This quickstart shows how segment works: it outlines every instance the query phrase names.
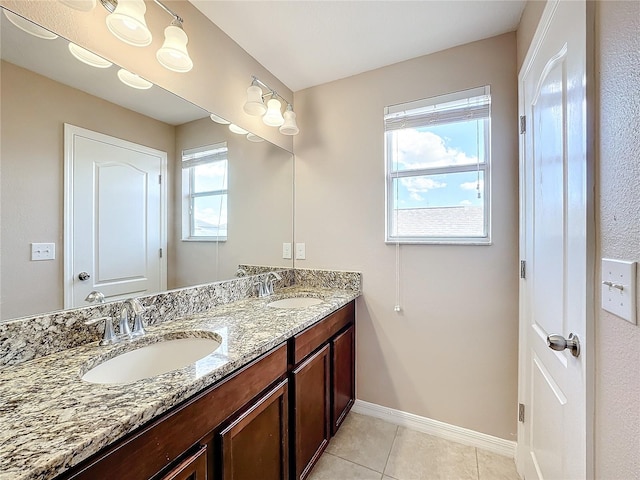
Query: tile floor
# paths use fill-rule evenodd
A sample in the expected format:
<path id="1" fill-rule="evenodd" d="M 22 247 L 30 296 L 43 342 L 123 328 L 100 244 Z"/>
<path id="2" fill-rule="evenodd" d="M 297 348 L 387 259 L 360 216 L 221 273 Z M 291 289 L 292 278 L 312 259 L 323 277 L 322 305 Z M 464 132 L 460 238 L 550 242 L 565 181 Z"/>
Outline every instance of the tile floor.
<path id="1" fill-rule="evenodd" d="M 338 433 L 330 442 L 308 480 L 519 480 L 513 459 L 472 447 L 445 440 L 413 430 L 397 426 L 375 418 L 350 412 Z"/>

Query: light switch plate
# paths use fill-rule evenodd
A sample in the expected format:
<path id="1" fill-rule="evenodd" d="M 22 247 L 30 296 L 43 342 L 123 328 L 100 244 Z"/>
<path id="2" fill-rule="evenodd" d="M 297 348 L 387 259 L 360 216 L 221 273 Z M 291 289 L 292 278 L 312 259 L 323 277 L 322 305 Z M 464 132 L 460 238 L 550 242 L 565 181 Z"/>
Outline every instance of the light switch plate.
<path id="1" fill-rule="evenodd" d="M 291 259 L 292 257 L 292 244 L 290 243 L 285 242 L 284 244 L 283 242 L 283 249 L 282 258 L 285 259 Z"/>
<path id="2" fill-rule="evenodd" d="M 636 262 L 624 261 L 608 259 L 602 259 L 602 308 L 634 324 L 637 324 L 636 315 Z"/>
<path id="3" fill-rule="evenodd" d="M 31 261 L 54 260 L 55 258 L 55 243 L 31 243 Z"/>
<path id="4" fill-rule="evenodd" d="M 306 257 L 306 250 L 305 243 L 296 243 L 296 259 L 300 260 L 304 260 Z"/>

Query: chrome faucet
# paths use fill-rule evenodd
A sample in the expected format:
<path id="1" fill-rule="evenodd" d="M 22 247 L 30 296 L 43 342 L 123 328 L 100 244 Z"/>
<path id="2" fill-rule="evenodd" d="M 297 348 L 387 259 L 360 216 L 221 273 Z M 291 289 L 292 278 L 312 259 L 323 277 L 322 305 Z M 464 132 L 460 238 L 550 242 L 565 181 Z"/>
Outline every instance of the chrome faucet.
<path id="1" fill-rule="evenodd" d="M 264 281 L 264 288 L 265 296 L 273 295 L 274 291 L 274 282 L 282 280 L 282 277 L 276 272 L 273 271 L 266 274 Z M 269 278 L 273 276 L 273 280 Z"/>
<path id="2" fill-rule="evenodd" d="M 142 315 L 146 309 L 142 305 L 138 299 L 134 298 L 130 298 L 126 300 L 125 299 L 123 307 L 120 313 L 120 318 L 119 325 L 121 337 L 129 338 L 141 336 L 146 333 L 143 324 Z M 129 311 L 131 311 L 134 321 L 134 327 L 133 332 L 130 330 L 129 321 Z"/>

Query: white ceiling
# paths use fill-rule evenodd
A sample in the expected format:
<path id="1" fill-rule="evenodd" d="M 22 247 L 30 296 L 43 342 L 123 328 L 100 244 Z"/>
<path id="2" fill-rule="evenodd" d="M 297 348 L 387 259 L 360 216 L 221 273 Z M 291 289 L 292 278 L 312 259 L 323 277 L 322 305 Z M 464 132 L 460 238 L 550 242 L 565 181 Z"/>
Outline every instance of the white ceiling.
<path id="1" fill-rule="evenodd" d="M 190 0 L 196 7 L 274 75 L 292 90 L 296 91 L 416 57 L 515 30 L 527 0 L 423 0 L 337 1 L 321 0 L 299 1 L 244 1 Z"/>

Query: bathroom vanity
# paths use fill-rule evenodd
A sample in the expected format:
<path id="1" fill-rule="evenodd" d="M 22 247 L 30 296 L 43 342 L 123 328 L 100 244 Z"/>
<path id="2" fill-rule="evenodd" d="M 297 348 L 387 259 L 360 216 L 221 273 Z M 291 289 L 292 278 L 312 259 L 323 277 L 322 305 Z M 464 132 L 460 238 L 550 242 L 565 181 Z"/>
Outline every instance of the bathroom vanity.
<path id="1" fill-rule="evenodd" d="M 23 387 L 8 406 L 17 408 L 10 422 L 8 410 L 2 414 L 7 440 L 0 449 L 0 478 L 116 479 L 305 479 L 355 401 L 355 300 L 360 291 L 292 286 L 267 299 L 251 298 L 219 306 L 209 311 L 149 328 L 149 335 L 170 338 L 192 331 L 196 335 L 214 334 L 222 338 L 221 348 L 201 361 L 181 370 L 127 384 L 100 385 L 84 382 L 79 378 L 89 369 L 122 350 L 122 346 L 100 347 L 93 343 L 4 368 L 3 398 L 11 398 L 10 389 L 22 383 Z M 275 300 L 302 296 L 320 298 L 322 303 L 308 307 L 270 308 Z M 27 448 L 23 443 L 27 438 L 35 439 Z"/>

